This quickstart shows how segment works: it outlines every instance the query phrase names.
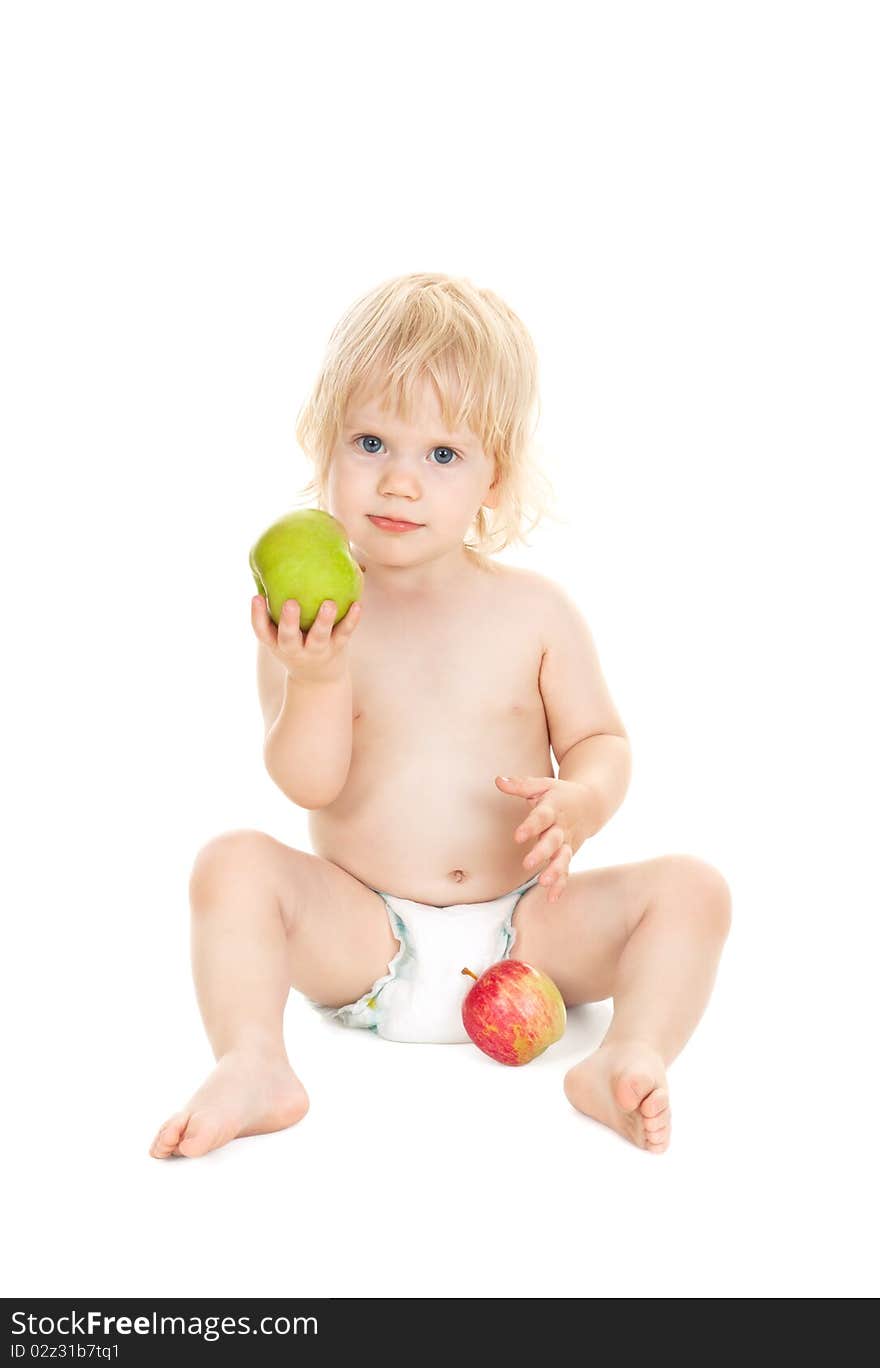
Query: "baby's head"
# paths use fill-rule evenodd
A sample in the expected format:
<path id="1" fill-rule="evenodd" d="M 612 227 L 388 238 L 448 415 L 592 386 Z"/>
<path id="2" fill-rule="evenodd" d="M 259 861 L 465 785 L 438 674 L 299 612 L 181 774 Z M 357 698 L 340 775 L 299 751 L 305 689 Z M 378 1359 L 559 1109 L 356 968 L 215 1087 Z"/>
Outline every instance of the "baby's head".
<path id="1" fill-rule="evenodd" d="M 315 467 L 314 477 L 302 495 L 341 519 L 353 544 L 384 561 L 421 560 L 461 544 L 478 553 L 491 554 L 524 537 L 550 509 L 549 483 L 537 465 L 534 429 L 539 410 L 536 348 L 520 319 L 498 296 L 463 279 L 440 274 L 413 274 L 390 279 L 355 303 L 334 328 L 316 384 L 297 418 L 297 440 Z M 369 520 L 376 515 L 420 524 L 420 530 L 393 535 Z"/>

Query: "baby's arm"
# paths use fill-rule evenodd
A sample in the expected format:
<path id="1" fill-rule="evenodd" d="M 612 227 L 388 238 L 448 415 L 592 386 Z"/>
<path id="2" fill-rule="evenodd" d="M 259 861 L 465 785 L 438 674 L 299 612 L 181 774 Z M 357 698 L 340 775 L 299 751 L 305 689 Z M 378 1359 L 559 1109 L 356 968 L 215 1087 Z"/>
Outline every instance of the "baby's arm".
<path id="1" fill-rule="evenodd" d="M 628 735 L 606 685 L 592 633 L 575 603 L 558 584 L 545 579 L 545 647 L 539 675 L 539 685 L 547 718 L 552 748 L 558 764 L 558 778 L 580 783 L 594 792 L 599 830 L 620 806 L 628 788 L 632 768 Z"/>
<path id="2" fill-rule="evenodd" d="M 322 684 L 299 683 L 288 675 L 284 681 L 281 708 L 265 739 L 264 760 L 269 775 L 286 796 L 302 808 L 315 809 L 323 807 L 335 800 L 345 783 L 351 762 L 352 744 L 352 685 L 350 676 Z"/>
<path id="3" fill-rule="evenodd" d="M 299 628 L 299 612 L 285 608 L 278 630 L 270 620 L 264 598 L 257 597 L 252 602 L 252 620 L 258 640 L 258 684 L 266 728 L 264 759 L 268 773 L 286 796 L 303 808 L 316 809 L 333 802 L 346 782 L 352 756 L 352 682 L 346 647 L 360 615 L 356 604 L 333 630 L 333 611 L 321 612 L 304 640 Z"/>

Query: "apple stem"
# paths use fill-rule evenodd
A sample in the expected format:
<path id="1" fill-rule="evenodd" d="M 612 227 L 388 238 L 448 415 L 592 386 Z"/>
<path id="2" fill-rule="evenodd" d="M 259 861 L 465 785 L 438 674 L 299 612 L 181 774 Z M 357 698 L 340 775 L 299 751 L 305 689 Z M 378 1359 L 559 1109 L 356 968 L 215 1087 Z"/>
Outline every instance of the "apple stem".
<path id="1" fill-rule="evenodd" d="M 471 970 L 467 968 L 463 968 L 461 971 L 462 975 L 468 975 L 478 982 L 478 976 L 471 971 Z"/>

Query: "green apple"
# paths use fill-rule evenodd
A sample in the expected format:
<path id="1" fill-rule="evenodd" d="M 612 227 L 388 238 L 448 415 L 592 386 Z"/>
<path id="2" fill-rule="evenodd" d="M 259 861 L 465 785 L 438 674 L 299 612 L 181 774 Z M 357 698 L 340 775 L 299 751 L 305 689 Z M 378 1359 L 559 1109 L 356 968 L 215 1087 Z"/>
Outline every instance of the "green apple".
<path id="1" fill-rule="evenodd" d="M 271 618 L 277 625 L 285 600 L 294 599 L 300 604 L 300 628 L 305 631 L 312 625 L 323 601 L 330 599 L 336 603 L 335 624 L 344 617 L 352 603 L 361 597 L 364 575 L 351 553 L 345 528 L 336 518 L 320 509 L 307 509 L 290 513 L 273 524 L 264 532 L 250 551 L 250 567 L 259 592 L 266 598 Z"/>

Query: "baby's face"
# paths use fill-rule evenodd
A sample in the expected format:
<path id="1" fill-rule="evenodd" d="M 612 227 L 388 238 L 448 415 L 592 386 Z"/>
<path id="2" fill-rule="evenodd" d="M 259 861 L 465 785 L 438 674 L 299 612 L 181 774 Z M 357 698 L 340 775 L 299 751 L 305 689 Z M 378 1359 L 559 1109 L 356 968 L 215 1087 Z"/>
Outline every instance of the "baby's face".
<path id="1" fill-rule="evenodd" d="M 426 383 L 419 389 L 408 424 L 392 411 L 381 407 L 376 396 L 360 396 L 349 406 L 342 433 L 332 456 L 329 475 L 329 511 L 343 523 L 350 539 L 370 560 L 401 565 L 420 562 L 461 545 L 481 504 L 494 505 L 493 466 L 473 431 L 446 432 L 439 403 L 432 387 Z M 397 531 L 375 519 L 404 520 L 418 525 L 415 530 Z"/>

